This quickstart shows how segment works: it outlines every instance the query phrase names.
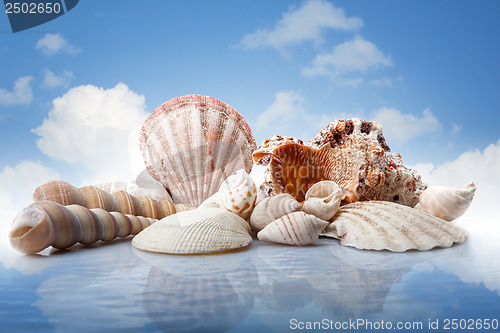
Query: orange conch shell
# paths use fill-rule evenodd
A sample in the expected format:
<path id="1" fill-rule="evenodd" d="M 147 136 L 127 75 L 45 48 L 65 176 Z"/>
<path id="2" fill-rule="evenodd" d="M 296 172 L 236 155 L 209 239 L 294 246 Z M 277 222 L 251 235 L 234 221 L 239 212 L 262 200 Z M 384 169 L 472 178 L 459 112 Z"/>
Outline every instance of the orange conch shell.
<path id="1" fill-rule="evenodd" d="M 272 176 L 271 181 L 274 188 L 274 194 L 288 193 L 301 202 L 305 200 L 306 193 L 310 187 L 320 181 L 329 180 L 336 182 L 347 194 L 344 200 L 347 202 L 353 202 L 358 201 L 359 197 L 356 193 L 362 157 L 360 153 L 353 149 L 343 149 L 331 148 L 328 144 L 319 149 L 313 148 L 295 143 L 287 143 L 276 148 L 271 152 L 256 151 L 253 155 L 254 162 L 258 163 L 264 157 L 270 155 L 269 170 Z"/>
<path id="2" fill-rule="evenodd" d="M 391 152 L 382 133 L 382 126 L 374 122 L 369 122 L 354 118 L 343 120 L 335 120 L 317 134 L 308 142 L 304 144 L 299 139 L 277 136 L 263 142 L 261 146 L 253 153 L 254 162 L 268 167 L 263 188 L 268 195 L 286 192 L 292 194 L 300 201 L 304 200 L 306 191 L 315 183 L 324 180 L 331 180 L 337 183 L 342 189 L 345 195 L 342 204 L 358 201 L 377 200 L 390 201 L 413 207 L 418 201 L 420 193 L 426 188 L 418 174 L 404 165 L 400 154 Z"/>

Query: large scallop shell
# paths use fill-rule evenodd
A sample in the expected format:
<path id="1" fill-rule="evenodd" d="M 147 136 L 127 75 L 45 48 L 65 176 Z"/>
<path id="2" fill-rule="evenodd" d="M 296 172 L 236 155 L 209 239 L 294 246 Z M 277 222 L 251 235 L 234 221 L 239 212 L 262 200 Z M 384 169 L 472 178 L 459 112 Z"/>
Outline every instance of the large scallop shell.
<path id="1" fill-rule="evenodd" d="M 468 233 L 461 228 L 436 217 L 416 209 L 406 206 L 390 202 L 376 201 L 363 201 L 342 206 L 334 217 L 332 222 L 321 235 L 339 238 L 342 245 L 355 247 L 359 249 L 380 250 L 388 250 L 396 252 L 403 252 L 411 249 L 422 250 L 429 250 L 436 247 L 450 247 L 455 243 L 464 243 Z"/>
<path id="2" fill-rule="evenodd" d="M 230 250 L 246 246 L 251 243 L 252 239 L 250 235 L 250 225 L 243 219 L 235 214 L 219 208 L 201 208 L 193 210 L 181 212 L 171 215 L 152 225 L 152 229 L 148 228 L 136 235 L 132 241 L 132 245 L 139 249 L 154 252 L 177 254 L 184 254 L 207 253 Z"/>
<path id="3" fill-rule="evenodd" d="M 301 206 L 297 200 L 287 193 L 286 193 L 264 198 L 255 206 L 250 217 L 250 225 L 253 230 L 260 231 L 270 223 L 287 214 L 301 210 Z"/>
<path id="4" fill-rule="evenodd" d="M 330 220 L 336 213 L 340 207 L 343 194 L 342 190 L 334 181 L 322 181 L 313 185 L 306 193 L 302 209 L 306 213 L 314 215 L 323 220 Z"/>
<path id="5" fill-rule="evenodd" d="M 268 225 L 257 234 L 258 239 L 262 241 L 267 241 L 280 243 L 284 244 L 301 246 L 313 243 L 318 239 L 320 233 L 329 223 L 314 216 L 301 211 L 288 214 L 274 221 Z"/>
<path id="6" fill-rule="evenodd" d="M 462 189 L 458 189 L 442 186 L 430 186 L 420 194 L 419 201 L 415 207 L 430 214 L 443 219 L 447 221 L 451 221 L 463 215 L 470 205 L 474 196 L 476 189 L 475 183 L 470 183 Z"/>
<path id="7" fill-rule="evenodd" d="M 181 203 L 197 208 L 202 202 L 218 191 L 221 184 L 227 177 L 243 167 L 249 174 L 252 167 L 251 153 L 256 149 L 256 144 L 250 128 L 245 120 L 234 108 L 212 97 L 195 95 L 188 95 L 177 97 L 161 105 L 147 118 L 142 128 L 140 136 L 140 148 L 144 158 L 147 169 L 152 176 L 170 190 L 174 202 Z"/>

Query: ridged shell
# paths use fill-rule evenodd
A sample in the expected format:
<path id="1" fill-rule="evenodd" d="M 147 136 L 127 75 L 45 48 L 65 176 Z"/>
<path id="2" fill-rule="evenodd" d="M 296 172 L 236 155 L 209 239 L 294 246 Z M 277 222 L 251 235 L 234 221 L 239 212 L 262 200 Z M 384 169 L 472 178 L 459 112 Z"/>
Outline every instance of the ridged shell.
<path id="1" fill-rule="evenodd" d="M 91 244 L 100 240 L 105 241 L 110 241 L 117 237 L 124 237 L 136 234 L 156 221 L 155 219 L 135 216 L 116 212 L 108 212 L 100 208 L 89 209 L 83 206 L 75 204 L 64 206 L 53 201 L 39 201 L 21 210 L 12 223 L 9 239 L 13 248 L 26 254 L 33 254 L 41 251 L 50 246 L 60 249 L 64 249 L 72 246 L 78 242 L 85 245 Z"/>
<path id="2" fill-rule="evenodd" d="M 431 186 L 422 192 L 419 198 L 419 203 L 414 207 L 430 214 L 448 221 L 454 220 L 463 215 L 470 205 L 474 196 L 476 189 L 475 183 L 470 183 L 462 189 L 458 189 L 441 186 Z"/>
<path id="3" fill-rule="evenodd" d="M 77 188 L 67 182 L 56 180 L 43 184 L 36 188 L 33 197 L 34 202 L 44 201 L 46 200 L 56 202 L 63 205 L 77 204 L 90 209 L 95 208 L 100 208 L 110 212 L 118 212 L 138 216 L 143 216 L 155 219 L 160 219 L 176 212 L 173 202 L 167 200 L 157 201 L 148 196 L 136 197 L 124 191 L 117 191 L 112 194 L 96 186 L 86 186 Z M 179 210 L 186 210 L 182 205 Z"/>
<path id="4" fill-rule="evenodd" d="M 293 197 L 289 194 L 285 193 L 262 199 L 254 208 L 250 217 L 250 225 L 253 231 L 260 231 L 270 223 L 283 216 L 290 213 L 300 211 L 301 207 L 300 203 Z"/>
<path id="5" fill-rule="evenodd" d="M 214 208 L 198 208 L 198 209 L 177 213 L 165 218 L 146 229 L 134 237 L 131 244 L 138 249 L 154 252 L 178 254 L 186 254 L 207 253 L 230 250 L 246 246 L 251 243 L 252 239 L 250 235 L 250 226 L 246 221 L 237 215 L 222 209 Z"/>
<path id="6" fill-rule="evenodd" d="M 467 236 L 467 232 L 461 228 L 431 215 L 407 206 L 389 202 L 375 201 L 362 201 L 342 206 L 334 217 L 332 222 L 322 235 L 337 234 L 342 245 L 355 247 L 359 249 L 380 250 L 388 250 L 396 252 L 403 252 L 411 249 L 422 250 L 429 250 L 436 247 L 449 247 L 456 243 L 463 243 Z"/>
<path id="7" fill-rule="evenodd" d="M 302 209 L 306 213 L 314 215 L 323 220 L 330 220 L 336 213 L 340 207 L 343 194 L 342 190 L 334 181 L 322 181 L 313 185 L 306 193 Z"/>
<path id="8" fill-rule="evenodd" d="M 140 139 L 140 148 L 144 158 L 147 169 L 153 177 L 170 190 L 174 202 L 196 207 L 212 195 L 217 192 L 222 182 L 230 175 L 242 168 L 249 173 L 252 167 L 251 153 L 256 149 L 255 140 L 247 123 L 241 115 L 232 107 L 212 97 L 195 95 L 188 95 L 177 97 L 159 106 L 146 120 L 141 130 Z"/>
<path id="9" fill-rule="evenodd" d="M 329 223 L 314 216 L 303 212 L 292 212 L 274 221 L 268 225 L 257 234 L 258 239 L 262 241 L 267 241 L 299 246 L 306 245 L 313 243 L 317 240 L 321 232 Z"/>

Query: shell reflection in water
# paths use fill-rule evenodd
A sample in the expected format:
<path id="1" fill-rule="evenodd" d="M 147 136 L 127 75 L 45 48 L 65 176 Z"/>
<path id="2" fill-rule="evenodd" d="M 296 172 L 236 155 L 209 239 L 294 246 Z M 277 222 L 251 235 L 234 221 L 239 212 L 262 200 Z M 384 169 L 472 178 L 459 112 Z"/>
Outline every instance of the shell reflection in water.
<path id="1" fill-rule="evenodd" d="M 140 147 L 147 169 L 151 175 L 169 190 L 175 203 L 181 203 L 196 208 L 204 201 L 219 190 L 221 183 L 230 175 L 242 168 L 250 172 L 253 165 L 251 155 L 256 148 L 256 144 L 250 128 L 245 120 L 235 109 L 223 102 L 212 97 L 195 95 L 186 95 L 169 100 L 160 106 L 146 119 L 141 130 L 140 139 Z"/>
<path id="2" fill-rule="evenodd" d="M 334 181 L 320 181 L 309 188 L 305 196 L 305 200 L 302 208 L 304 212 L 314 215 L 320 219 L 328 221 L 334 216 L 340 207 L 343 194 L 342 190 Z"/>
<path id="3" fill-rule="evenodd" d="M 235 249 L 249 245 L 252 240 L 250 234 L 250 227 L 248 223 L 238 215 L 219 208 L 201 208 L 180 212 L 165 218 L 139 233 L 132 241 L 132 245 L 137 249 L 154 252 L 179 254 L 210 253 Z"/>
<path id="4" fill-rule="evenodd" d="M 141 251 L 136 251 L 141 258 L 152 264 L 143 293 L 144 308 L 151 321 L 160 329 L 165 332 L 224 332 L 236 326 L 246 318 L 254 306 L 254 291 L 258 284 L 258 277 L 256 269 L 249 257 L 249 252 L 228 253 L 223 256 L 216 255 L 196 256 L 159 256 L 155 254 Z"/>
<path id="5" fill-rule="evenodd" d="M 458 189 L 441 186 L 430 186 L 420 194 L 419 201 L 415 207 L 415 208 L 426 212 L 447 221 L 452 221 L 463 215 L 470 205 L 474 196 L 476 189 L 475 183 L 470 183 L 462 189 Z"/>
<path id="6" fill-rule="evenodd" d="M 459 227 L 424 212 L 410 207 L 389 202 L 373 201 L 363 201 L 342 206 L 334 217 L 332 222 L 325 230 L 323 235 L 328 236 L 338 237 L 342 245 L 355 247 L 359 249 L 378 250 L 388 250 L 396 252 L 402 252 L 413 249 L 426 251 L 436 247 L 450 247 L 455 243 L 463 243 L 468 235 L 466 231 Z"/>
<path id="7" fill-rule="evenodd" d="M 329 223 L 314 216 L 301 211 L 290 213 L 276 220 L 269 224 L 257 234 L 258 239 L 262 241 L 267 241 L 291 245 L 303 246 L 313 243 L 318 239 L 320 233 Z"/>
<path id="8" fill-rule="evenodd" d="M 259 202 L 254 208 L 250 217 L 250 225 L 254 231 L 259 231 L 261 230 L 270 223 L 283 216 L 290 213 L 300 211 L 301 206 L 297 200 L 289 194 L 285 193 L 283 194 L 275 195 L 270 197 L 266 197 Z"/>

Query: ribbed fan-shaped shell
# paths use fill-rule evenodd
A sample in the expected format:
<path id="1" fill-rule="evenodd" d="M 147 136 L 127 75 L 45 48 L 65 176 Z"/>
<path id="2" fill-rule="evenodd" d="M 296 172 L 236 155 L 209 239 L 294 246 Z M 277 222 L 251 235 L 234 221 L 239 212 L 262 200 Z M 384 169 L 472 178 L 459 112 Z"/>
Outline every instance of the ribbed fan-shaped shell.
<path id="1" fill-rule="evenodd" d="M 257 234 L 258 239 L 262 241 L 267 241 L 299 246 L 306 245 L 313 243 L 318 239 L 320 233 L 329 223 L 314 216 L 301 211 L 290 213 L 274 221 L 269 224 Z"/>
<path id="2" fill-rule="evenodd" d="M 245 120 L 235 109 L 223 102 L 212 97 L 195 95 L 187 95 L 172 99 L 158 107 L 147 119 L 142 128 L 140 136 L 140 146 L 147 169 L 153 177 L 169 189 L 175 202 L 197 207 L 205 200 L 213 194 L 217 192 L 222 182 L 230 175 L 242 168 L 249 173 L 253 165 L 251 157 L 253 152 L 256 148 L 256 144 L 250 128 Z"/>
<path id="3" fill-rule="evenodd" d="M 359 249 L 382 250 L 388 250 L 396 252 L 403 252 L 411 249 L 422 250 L 429 250 L 436 247 L 450 247 L 455 243 L 463 243 L 467 236 L 467 232 L 461 228 L 424 212 L 410 207 L 390 202 L 374 201 L 363 201 L 349 204 L 341 207 L 334 217 L 332 222 L 326 229 L 325 235 L 331 230 L 335 236 L 335 229 L 342 245 L 355 247 Z"/>
<path id="4" fill-rule="evenodd" d="M 139 249 L 154 252 L 180 254 L 208 253 L 229 250 L 243 247 L 251 243 L 252 239 L 250 235 L 250 226 L 246 221 L 237 215 L 222 209 L 214 208 L 198 208 L 198 209 L 177 213 L 161 220 L 150 227 L 155 226 L 153 229 L 146 231 L 148 228 L 133 238 L 132 245 Z"/>

